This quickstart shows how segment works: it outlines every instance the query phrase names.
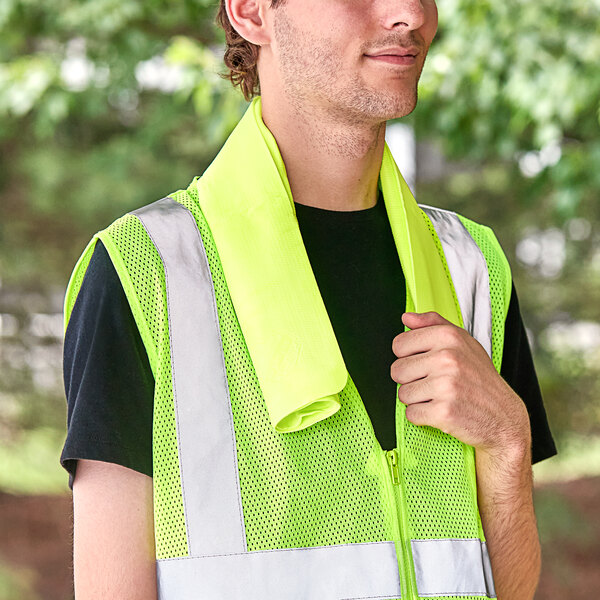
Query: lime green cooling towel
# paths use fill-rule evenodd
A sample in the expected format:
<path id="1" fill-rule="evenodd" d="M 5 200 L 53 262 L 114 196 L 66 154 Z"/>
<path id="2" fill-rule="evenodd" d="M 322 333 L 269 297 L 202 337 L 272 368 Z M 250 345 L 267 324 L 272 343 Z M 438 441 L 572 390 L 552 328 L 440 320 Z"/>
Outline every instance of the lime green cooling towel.
<path id="1" fill-rule="evenodd" d="M 256 98 L 213 162 L 200 179 L 195 179 L 201 207 L 213 235 L 234 307 L 254 365 L 273 427 L 281 433 L 300 430 L 330 416 L 340 408 L 339 393 L 346 385 L 348 374 L 301 237 L 283 161 L 274 138 L 262 121 L 260 98 Z M 419 311 L 437 310 L 446 318 L 460 326 L 461 320 L 453 289 L 424 216 L 399 172 L 386 145 L 380 175 L 380 183 L 393 234 L 407 282 L 407 309 Z"/>

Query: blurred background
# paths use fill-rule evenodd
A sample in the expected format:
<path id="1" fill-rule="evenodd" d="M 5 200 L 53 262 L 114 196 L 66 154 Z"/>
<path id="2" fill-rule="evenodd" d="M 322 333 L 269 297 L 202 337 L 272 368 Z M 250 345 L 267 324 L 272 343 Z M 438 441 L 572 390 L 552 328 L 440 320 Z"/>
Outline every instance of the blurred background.
<path id="1" fill-rule="evenodd" d="M 66 411 L 61 373 L 62 301 L 70 272 L 90 237 L 120 215 L 185 186 L 204 170 L 246 107 L 239 93 L 221 78 L 223 39 L 213 24 L 215 1 L 199 0 L 0 0 L 0 600 L 67 600 L 71 598 L 71 496 L 58 459 L 65 435 Z M 511 263 L 559 456 L 535 466 L 535 500 L 544 555 L 544 569 L 537 599 L 595 598 L 600 581 L 600 312 L 600 0 L 504 0 L 439 0 L 440 26 L 421 79 L 419 105 L 413 114 L 390 127 L 387 139 L 419 201 L 454 210 L 493 227 Z"/>

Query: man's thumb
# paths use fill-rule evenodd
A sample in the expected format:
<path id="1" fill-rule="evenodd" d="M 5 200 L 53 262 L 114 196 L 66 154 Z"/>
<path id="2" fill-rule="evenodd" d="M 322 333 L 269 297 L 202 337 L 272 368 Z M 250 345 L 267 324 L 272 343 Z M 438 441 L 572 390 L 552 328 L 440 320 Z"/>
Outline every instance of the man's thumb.
<path id="1" fill-rule="evenodd" d="M 449 324 L 450 323 L 435 311 L 425 312 L 426 313 L 405 312 L 402 317 L 403 324 L 412 330 L 435 325 Z"/>

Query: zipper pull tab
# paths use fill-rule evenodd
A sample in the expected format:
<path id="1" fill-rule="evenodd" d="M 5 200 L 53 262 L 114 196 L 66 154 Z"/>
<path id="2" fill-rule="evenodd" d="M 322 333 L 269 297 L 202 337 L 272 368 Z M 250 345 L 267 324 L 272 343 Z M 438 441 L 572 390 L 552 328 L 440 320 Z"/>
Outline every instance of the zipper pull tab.
<path id="1" fill-rule="evenodd" d="M 386 451 L 386 454 L 390 468 L 392 480 L 393 485 L 400 485 L 400 476 L 398 460 L 398 453 L 396 449 Z"/>

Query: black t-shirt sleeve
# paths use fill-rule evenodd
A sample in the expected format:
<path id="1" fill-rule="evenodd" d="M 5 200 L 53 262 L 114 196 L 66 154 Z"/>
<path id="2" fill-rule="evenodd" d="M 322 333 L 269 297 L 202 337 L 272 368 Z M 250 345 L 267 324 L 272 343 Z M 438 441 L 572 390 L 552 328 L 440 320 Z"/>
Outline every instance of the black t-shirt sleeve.
<path id="1" fill-rule="evenodd" d="M 103 244 L 98 240 L 92 256 L 66 330 L 64 348 L 64 382 L 67 401 L 67 436 L 61 455 L 61 463 L 70 474 L 69 482 L 71 486 L 75 475 L 77 459 L 87 459 L 116 463 L 148 475 L 152 477 L 152 427 L 154 380 L 146 351 L 118 276 Z"/>
<path id="2" fill-rule="evenodd" d="M 501 375 L 511 387 L 523 400 L 529 413 L 532 435 L 532 464 L 555 455 L 557 451 L 549 426 L 527 336 L 520 312 L 517 294 L 513 283 L 510 301 L 505 326 L 505 333 Z"/>

